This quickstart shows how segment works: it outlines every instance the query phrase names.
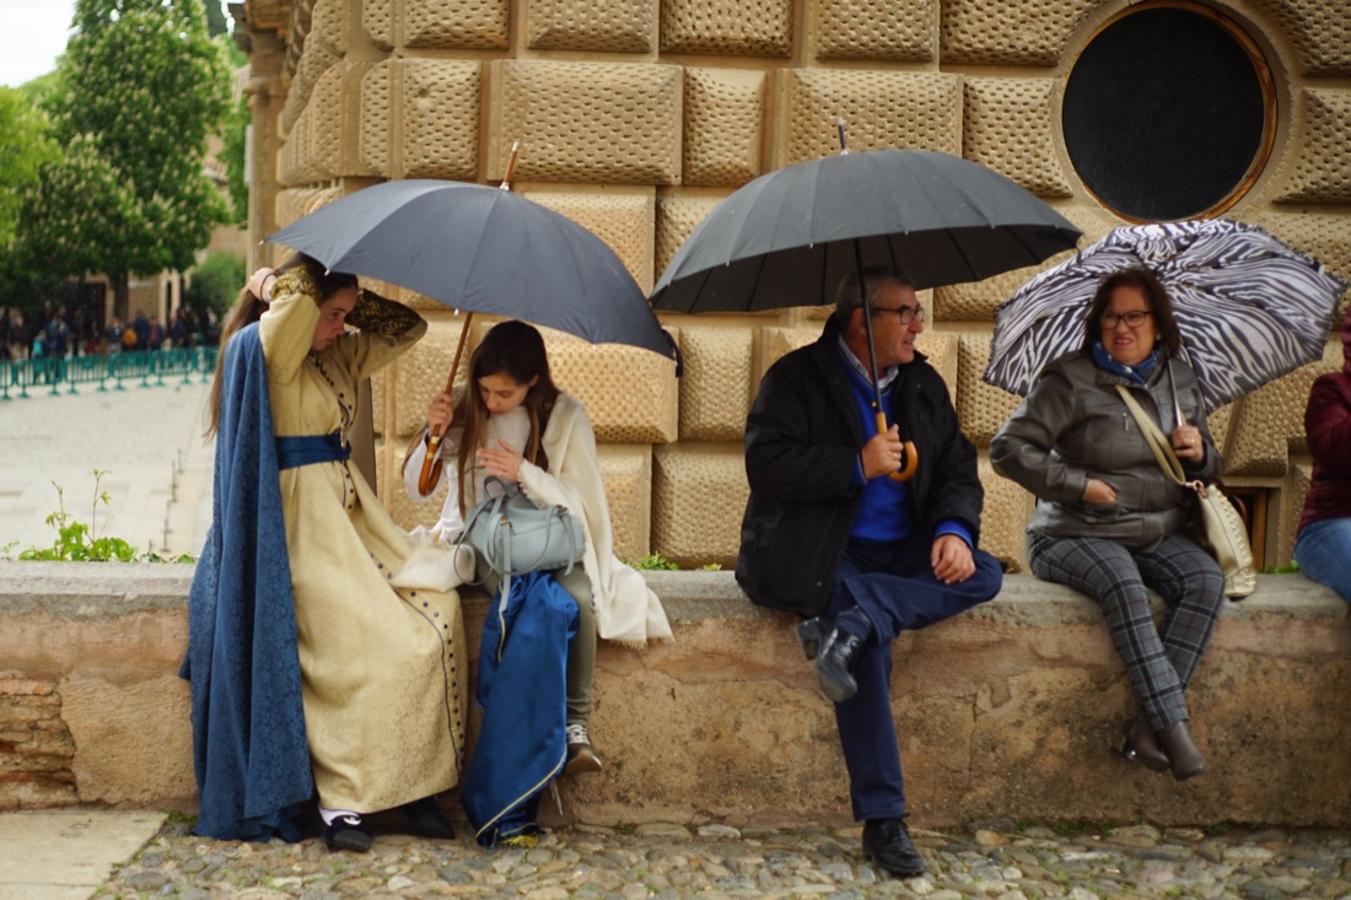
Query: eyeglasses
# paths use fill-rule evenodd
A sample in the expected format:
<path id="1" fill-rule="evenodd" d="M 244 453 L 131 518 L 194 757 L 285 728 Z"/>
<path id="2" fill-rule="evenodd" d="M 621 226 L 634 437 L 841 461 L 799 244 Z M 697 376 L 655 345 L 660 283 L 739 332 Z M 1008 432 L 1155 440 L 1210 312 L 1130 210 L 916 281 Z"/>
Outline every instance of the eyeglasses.
<path id="1" fill-rule="evenodd" d="M 1105 312 L 1101 315 L 1100 320 L 1102 327 L 1108 329 L 1114 329 L 1120 321 L 1124 320 L 1128 327 L 1132 329 L 1138 329 L 1153 312 L 1148 310 L 1133 310 L 1120 315 L 1110 312 Z"/>
<path id="2" fill-rule="evenodd" d="M 916 319 L 923 319 L 923 306 L 917 303 L 914 307 L 904 306 L 895 308 L 881 307 L 872 307 L 873 314 L 876 315 L 883 313 L 891 313 L 896 315 L 901 325 L 906 326 Z"/>

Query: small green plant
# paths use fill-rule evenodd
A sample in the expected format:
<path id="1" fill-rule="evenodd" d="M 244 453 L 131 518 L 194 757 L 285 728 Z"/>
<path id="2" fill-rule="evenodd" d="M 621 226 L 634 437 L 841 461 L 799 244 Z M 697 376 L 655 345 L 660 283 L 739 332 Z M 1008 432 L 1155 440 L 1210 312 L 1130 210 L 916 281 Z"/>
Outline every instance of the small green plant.
<path id="1" fill-rule="evenodd" d="M 50 547 L 31 546 L 19 552 L 16 559 L 23 561 L 50 561 L 193 562 L 194 558 L 189 553 L 167 558 L 148 549 L 140 555 L 125 539 L 98 534 L 97 515 L 100 504 L 106 507 L 111 505 L 111 496 L 101 488 L 101 480 L 109 473 L 105 470 L 93 469 L 94 487 L 89 524 L 78 520 L 65 507 L 63 486 L 52 480 L 58 499 L 58 509 L 47 516 L 46 523 L 57 531 L 57 536 Z M 0 549 L 0 557 L 8 559 L 18 542 L 13 542 Z"/>
<path id="2" fill-rule="evenodd" d="M 1264 574 L 1299 574 L 1301 570 L 1297 562 L 1292 559 L 1290 562 L 1278 565 L 1268 567 L 1262 570 Z"/>
<path id="3" fill-rule="evenodd" d="M 721 564 L 715 562 L 705 564 L 698 567 L 698 571 L 721 571 L 722 567 Z"/>
<path id="4" fill-rule="evenodd" d="M 677 570 L 680 568 L 678 564 L 666 559 L 658 553 L 652 553 L 640 560 L 630 563 L 632 568 L 640 570 L 651 570 L 668 571 Z"/>

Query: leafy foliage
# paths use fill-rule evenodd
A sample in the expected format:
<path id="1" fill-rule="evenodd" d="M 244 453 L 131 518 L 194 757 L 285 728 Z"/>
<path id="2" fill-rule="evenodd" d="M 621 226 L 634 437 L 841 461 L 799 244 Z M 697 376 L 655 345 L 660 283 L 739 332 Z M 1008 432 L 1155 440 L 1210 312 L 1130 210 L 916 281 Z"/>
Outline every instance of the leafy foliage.
<path id="1" fill-rule="evenodd" d="M 232 208 L 230 222 L 242 226 L 247 222 L 249 196 L 244 171 L 245 166 L 247 129 L 250 122 L 250 114 L 246 97 L 242 97 L 228 115 L 222 136 L 224 145 L 218 155 L 219 160 L 225 165 Z"/>
<path id="2" fill-rule="evenodd" d="M 58 147 L 49 134 L 49 125 L 46 115 L 36 107 L 25 93 L 18 89 L 0 86 L 0 248 L 11 246 L 14 238 L 20 209 L 21 191 L 34 182 L 42 165 L 58 157 Z"/>
<path id="3" fill-rule="evenodd" d="M 45 522 L 56 530 L 57 535 L 50 547 L 30 547 L 21 551 L 16 558 L 26 561 L 93 561 L 194 562 L 192 555 L 184 554 L 170 559 L 148 550 L 140 555 L 124 538 L 100 536 L 92 523 L 96 522 L 98 507 L 111 505 L 110 495 L 101 489 L 101 481 L 108 471 L 95 469 L 92 473 L 95 479 L 90 524 L 77 520 L 66 509 L 64 502 L 64 488 L 59 484 L 52 482 L 58 494 L 58 509 L 46 518 Z M 3 548 L 7 553 L 12 545 Z"/>
<path id="4" fill-rule="evenodd" d="M 192 271 L 190 283 L 184 294 L 184 302 L 195 310 L 212 310 L 222 320 L 237 297 L 246 277 L 244 260 L 225 252 L 213 252 L 202 264 Z"/>
<path id="5" fill-rule="evenodd" d="M 202 168 L 207 138 L 218 128 L 228 108 L 230 83 L 223 51 L 207 37 L 205 12 L 201 0 L 77 0 L 73 35 L 67 47 L 58 88 L 46 99 L 56 139 L 67 149 L 67 159 L 43 166 L 38 185 L 24 205 L 25 241 L 32 253 L 52 253 L 51 267 L 68 275 L 104 271 L 113 285 L 119 312 L 125 312 L 128 276 L 190 267 L 195 251 L 207 243 L 213 225 L 226 219 L 224 206 Z M 62 234 L 64 245 L 53 249 L 47 240 Z M 111 197 L 99 197 L 98 189 L 114 187 Z"/>
<path id="6" fill-rule="evenodd" d="M 648 570 L 669 571 L 678 570 L 680 565 L 665 558 L 659 554 L 653 553 L 640 560 L 629 563 L 632 568 L 640 570 Z"/>

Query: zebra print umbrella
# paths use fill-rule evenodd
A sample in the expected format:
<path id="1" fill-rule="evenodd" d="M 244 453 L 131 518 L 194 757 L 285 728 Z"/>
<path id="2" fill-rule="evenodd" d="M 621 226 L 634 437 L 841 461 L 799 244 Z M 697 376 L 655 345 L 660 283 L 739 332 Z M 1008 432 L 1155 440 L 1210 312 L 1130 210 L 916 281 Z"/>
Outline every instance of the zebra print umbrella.
<path id="1" fill-rule="evenodd" d="M 1070 259 L 1032 278 L 998 308 L 990 360 L 983 380 L 1012 393 L 1026 395 L 1043 365 L 1083 346 L 1084 319 L 1101 278 L 1119 269 L 1143 265 L 1153 270 L 1169 291 L 1186 358 L 1198 377 L 1209 412 L 1299 367 L 1321 358 L 1339 298 L 1348 285 L 1311 258 L 1289 248 L 1260 227 L 1222 219 L 1124 226 Z"/>

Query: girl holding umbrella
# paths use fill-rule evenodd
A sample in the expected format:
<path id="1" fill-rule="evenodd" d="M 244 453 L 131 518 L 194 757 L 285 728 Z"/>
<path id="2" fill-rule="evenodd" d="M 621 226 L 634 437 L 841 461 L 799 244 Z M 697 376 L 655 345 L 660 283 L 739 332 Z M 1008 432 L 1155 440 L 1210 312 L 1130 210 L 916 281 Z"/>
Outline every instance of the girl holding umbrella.
<path id="1" fill-rule="evenodd" d="M 1123 385 L 1171 434 L 1171 445 L 1192 479 L 1213 481 L 1221 472 L 1222 461 L 1206 426 L 1202 394 L 1192 369 L 1178 355 L 1182 346 L 1168 293 L 1149 269 L 1131 267 L 1101 280 L 1085 320 L 1082 348 L 1046 365 L 1023 402 L 989 445 L 994 469 L 1038 496 L 1037 511 L 1028 527 L 1028 559 L 1036 576 L 1069 586 L 1098 600 L 1142 710 L 1124 726 L 1123 756 L 1183 780 L 1205 772 L 1206 762 L 1190 737 L 1185 692 L 1208 644 L 1224 594 L 1224 578 L 1215 560 L 1186 535 L 1193 494 L 1167 479 L 1116 389 Z M 1146 585 L 1162 594 L 1168 607 L 1161 628 L 1155 624 Z M 1169 411 L 1181 409 L 1182 420 L 1173 426 Z"/>

